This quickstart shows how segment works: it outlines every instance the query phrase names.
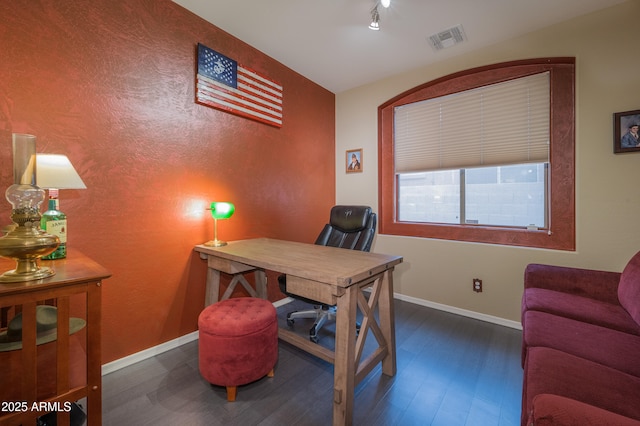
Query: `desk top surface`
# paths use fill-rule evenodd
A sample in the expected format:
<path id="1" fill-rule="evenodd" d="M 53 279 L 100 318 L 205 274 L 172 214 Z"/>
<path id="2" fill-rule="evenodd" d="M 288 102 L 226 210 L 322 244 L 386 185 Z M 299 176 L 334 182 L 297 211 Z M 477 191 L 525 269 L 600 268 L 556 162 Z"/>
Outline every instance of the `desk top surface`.
<path id="1" fill-rule="evenodd" d="M 209 247 L 202 245 L 196 245 L 195 250 L 201 253 L 265 269 L 326 283 L 345 287 L 393 267 L 402 262 L 403 258 L 399 256 L 357 251 L 311 244 L 264 238 L 228 242 L 227 246 L 217 247 Z"/>
<path id="2" fill-rule="evenodd" d="M 65 259 L 40 261 L 40 265 L 52 268 L 56 273 L 52 276 L 44 279 L 22 282 L 0 283 L 0 296 L 31 291 L 35 291 L 48 288 L 53 287 L 91 281 L 100 281 L 111 276 L 109 271 L 88 257 L 79 252 L 71 250 Z M 0 273 L 16 268 L 16 262 L 10 259 L 0 257 Z"/>

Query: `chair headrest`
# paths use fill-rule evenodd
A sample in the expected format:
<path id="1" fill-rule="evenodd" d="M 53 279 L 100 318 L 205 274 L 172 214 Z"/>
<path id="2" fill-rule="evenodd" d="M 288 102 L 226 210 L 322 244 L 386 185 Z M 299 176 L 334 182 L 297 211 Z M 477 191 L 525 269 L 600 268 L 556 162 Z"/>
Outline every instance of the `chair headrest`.
<path id="1" fill-rule="evenodd" d="M 335 206 L 331 209 L 330 218 L 330 225 L 344 232 L 356 232 L 365 229 L 368 225 L 370 216 L 372 212 L 371 208 L 367 206 Z"/>

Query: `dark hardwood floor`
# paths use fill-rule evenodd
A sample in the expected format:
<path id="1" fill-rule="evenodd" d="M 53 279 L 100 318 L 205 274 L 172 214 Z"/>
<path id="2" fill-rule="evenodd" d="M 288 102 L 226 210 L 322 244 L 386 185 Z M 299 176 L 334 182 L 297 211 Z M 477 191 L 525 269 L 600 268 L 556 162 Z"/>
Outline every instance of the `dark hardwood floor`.
<path id="1" fill-rule="evenodd" d="M 481 426 L 485 425 L 514 426 L 520 423 L 522 372 L 520 364 L 521 331 L 397 300 L 395 304 L 396 319 L 397 375 L 393 377 L 382 376 L 379 365 L 356 388 L 354 415 L 354 425 L 412 425 Z M 103 381 L 103 424 L 107 426 L 136 425 L 331 425 L 333 366 L 283 342 L 279 345 L 279 358 L 274 378 L 266 378 L 238 388 L 237 402 L 227 403 L 225 388 L 210 385 L 199 375 L 197 340 L 104 376 Z M 323 333 L 319 343 L 331 348 L 333 330 L 329 326 Z M 302 333 L 307 332 L 310 325 L 299 319 L 293 327 Z M 284 314 L 292 309 L 293 303 L 278 309 L 280 322 L 284 324 Z"/>

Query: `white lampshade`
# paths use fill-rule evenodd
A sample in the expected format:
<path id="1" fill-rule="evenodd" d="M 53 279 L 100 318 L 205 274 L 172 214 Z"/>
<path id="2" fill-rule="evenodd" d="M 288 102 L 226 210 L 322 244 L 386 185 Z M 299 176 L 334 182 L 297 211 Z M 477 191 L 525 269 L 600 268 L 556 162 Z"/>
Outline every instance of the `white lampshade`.
<path id="1" fill-rule="evenodd" d="M 36 154 L 36 185 L 41 188 L 46 189 L 86 189 L 86 186 L 74 168 L 70 161 L 65 155 L 51 154 Z"/>

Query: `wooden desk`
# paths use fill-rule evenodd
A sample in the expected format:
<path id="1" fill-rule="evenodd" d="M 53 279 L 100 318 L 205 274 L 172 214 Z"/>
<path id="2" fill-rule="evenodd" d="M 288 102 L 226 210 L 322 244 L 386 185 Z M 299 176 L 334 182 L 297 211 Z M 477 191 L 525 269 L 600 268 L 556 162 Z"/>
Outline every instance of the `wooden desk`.
<path id="1" fill-rule="evenodd" d="M 383 374 L 394 377 L 396 370 L 392 272 L 395 266 L 402 262 L 402 257 L 270 239 L 253 239 L 231 242 L 226 246 L 216 248 L 199 245 L 194 249 L 208 258 L 209 268 L 220 270 L 249 270 L 253 269 L 270 270 L 287 274 L 287 289 L 292 293 L 328 304 L 337 306 L 335 344 L 335 353 L 286 329 L 279 329 L 279 338 L 329 362 L 334 363 L 334 382 L 333 425 L 351 425 L 353 416 L 354 387 L 381 361 Z M 362 358 L 365 340 L 370 329 L 378 344 L 378 348 L 364 360 Z M 358 308 L 363 315 L 360 333 L 356 335 L 356 316 Z M 371 286 L 372 290 L 368 298 L 363 294 L 363 290 Z M 374 310 L 378 309 L 379 323 L 374 316 Z"/>
<path id="2" fill-rule="evenodd" d="M 26 403 L 25 410 L 13 408 L 0 413 L 0 425 L 35 424 L 35 419 L 51 410 L 37 411 L 32 410 L 34 402 L 41 403 L 45 402 L 58 403 L 62 410 L 58 411 L 58 424 L 69 424 L 69 413 L 64 411 L 65 403 L 73 402 L 86 397 L 87 422 L 89 426 L 100 425 L 102 412 L 101 379 L 101 282 L 112 274 L 89 258 L 77 252 L 70 251 L 66 259 L 42 261 L 42 265 L 53 268 L 56 272 L 53 276 L 42 280 L 14 283 L 0 283 L 0 308 L 8 308 L 13 311 L 21 311 L 23 316 L 22 349 L 18 349 L 22 362 L 22 390 L 19 385 L 15 390 L 14 402 Z M 54 365 L 50 367 L 56 371 L 55 394 L 38 400 L 39 387 L 38 378 L 38 348 L 36 344 L 36 305 L 46 302 L 57 306 L 58 315 Z M 69 320 L 71 308 L 70 299 L 79 297 L 84 301 L 85 306 L 80 307 L 86 314 L 86 385 L 71 388 L 69 363 L 70 359 L 70 351 Z M 0 257 L 0 271 L 15 269 L 15 261 Z M 7 382 L 2 374 L 9 374 L 0 367 L 0 382 L 4 386 Z"/>

